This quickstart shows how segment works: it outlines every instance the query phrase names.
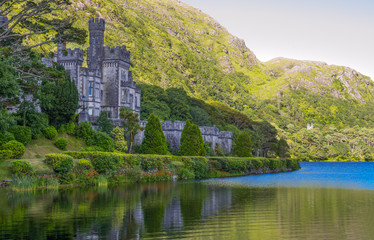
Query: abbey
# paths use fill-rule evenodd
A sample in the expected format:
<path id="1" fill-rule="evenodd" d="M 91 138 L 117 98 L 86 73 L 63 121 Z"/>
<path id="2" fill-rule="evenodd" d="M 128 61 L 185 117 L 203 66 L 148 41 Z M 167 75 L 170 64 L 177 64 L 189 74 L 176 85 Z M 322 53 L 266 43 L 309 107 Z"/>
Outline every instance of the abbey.
<path id="1" fill-rule="evenodd" d="M 62 43 L 58 44 L 57 55 L 54 59 L 43 59 L 46 65 L 53 66 L 52 61 L 56 62 L 70 72 L 71 79 L 75 82 L 79 95 L 79 105 L 82 106 L 78 111 L 80 112 L 80 121 L 90 121 L 94 123 L 101 111 L 108 111 L 108 116 L 116 125 L 120 125 L 119 114 L 120 108 L 124 106 L 129 108 L 140 115 L 141 105 L 140 106 L 141 89 L 133 80 L 132 74 L 129 70 L 130 66 L 130 52 L 126 50 L 125 46 L 113 48 L 104 46 L 104 40 L 105 22 L 102 18 L 89 19 L 89 46 L 87 50 L 87 67 L 83 67 L 83 50 L 79 49 L 66 49 L 66 44 Z M 231 153 L 232 143 L 232 132 L 220 132 L 216 126 L 213 127 L 200 127 L 203 136 L 204 142 L 210 143 L 213 149 L 217 146 L 222 147 L 227 153 Z M 161 124 L 166 138 L 175 152 L 179 149 L 181 135 L 185 122 L 177 121 L 173 122 L 167 121 Z M 140 132 L 136 137 L 135 144 L 141 144 L 144 137 L 144 132 Z M 146 127 L 147 121 L 140 121 L 142 127 Z"/>
<path id="2" fill-rule="evenodd" d="M 99 115 L 101 111 L 107 111 L 109 117 L 114 119 L 119 118 L 119 109 L 123 106 L 130 108 L 140 115 L 140 103 L 141 89 L 133 80 L 131 71 L 129 71 L 130 65 L 130 52 L 126 50 L 125 46 L 113 48 L 104 46 L 104 40 L 105 22 L 103 19 L 95 18 L 89 20 L 89 46 L 87 50 L 87 67 L 82 67 L 83 63 L 83 50 L 79 49 L 66 49 L 66 43 L 58 43 L 56 62 L 70 72 L 71 79 L 75 82 L 79 95 L 79 104 L 87 110 L 90 119 L 93 119 Z"/>

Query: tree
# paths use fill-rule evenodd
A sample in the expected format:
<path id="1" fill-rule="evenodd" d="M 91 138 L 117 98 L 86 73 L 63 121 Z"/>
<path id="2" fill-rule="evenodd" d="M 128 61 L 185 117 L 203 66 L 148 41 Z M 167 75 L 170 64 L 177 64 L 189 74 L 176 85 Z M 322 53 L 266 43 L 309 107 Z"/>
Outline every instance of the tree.
<path id="1" fill-rule="evenodd" d="M 252 144 L 251 139 L 248 133 L 244 132 L 243 132 L 238 136 L 235 147 L 233 151 L 235 156 L 242 157 L 252 157 Z"/>
<path id="2" fill-rule="evenodd" d="M 74 82 L 70 81 L 70 79 L 60 79 L 62 80 L 51 81 L 47 81 L 43 83 L 42 88 L 42 97 L 40 103 L 43 112 L 49 115 L 50 124 L 58 128 L 63 124 L 69 122 L 75 113 L 79 106 L 78 103 L 78 91 Z"/>
<path id="3" fill-rule="evenodd" d="M 179 155 L 184 156 L 205 156 L 206 152 L 204 145 L 203 138 L 200 130 L 198 126 L 194 124 L 191 124 L 189 120 L 187 120 L 186 124 L 182 132 L 181 139 L 181 144 L 179 150 Z"/>
<path id="4" fill-rule="evenodd" d="M 4 108 L 3 108 L 0 103 L 0 133 L 4 133 L 10 128 L 16 124 L 16 120 L 15 117 Z"/>
<path id="5" fill-rule="evenodd" d="M 127 143 L 125 140 L 125 131 L 124 129 L 117 126 L 112 130 L 111 135 L 114 140 L 114 145 L 116 150 L 121 152 L 125 152 L 129 149 L 127 147 Z"/>
<path id="6" fill-rule="evenodd" d="M 170 88 L 166 90 L 166 92 L 169 98 L 168 101 L 168 106 L 170 107 L 171 111 L 170 117 L 172 121 L 176 120 L 185 121 L 189 119 L 192 119 L 190 112 L 190 108 L 188 100 L 188 97 L 185 91 L 181 88 Z"/>
<path id="7" fill-rule="evenodd" d="M 122 125 L 125 130 L 125 135 L 127 136 L 129 143 L 129 153 L 132 153 L 133 147 L 133 143 L 135 139 L 135 136 L 140 132 L 144 130 L 139 124 L 140 120 L 138 114 L 134 112 L 130 109 L 126 107 L 121 107 L 120 110 L 120 117 L 122 124 Z"/>
<path id="8" fill-rule="evenodd" d="M 40 113 L 36 111 L 35 107 L 35 103 L 28 101 L 23 101 L 18 108 L 16 115 L 17 119 L 19 125 L 30 127 L 32 134 L 32 139 L 36 139 L 41 135 L 43 130 L 48 127 L 49 123 L 48 115 L 44 113 Z"/>
<path id="9" fill-rule="evenodd" d="M 142 141 L 141 152 L 144 154 L 149 154 L 166 155 L 167 153 L 167 146 L 166 139 L 163 132 L 160 120 L 156 115 L 152 114 L 148 117 L 148 122 L 145 129 L 143 143 Z"/>
<path id="10" fill-rule="evenodd" d="M 99 131 L 104 132 L 110 135 L 113 129 L 113 125 L 112 121 L 108 118 L 108 112 L 106 111 L 101 111 L 99 116 L 97 120 L 98 128 Z"/>

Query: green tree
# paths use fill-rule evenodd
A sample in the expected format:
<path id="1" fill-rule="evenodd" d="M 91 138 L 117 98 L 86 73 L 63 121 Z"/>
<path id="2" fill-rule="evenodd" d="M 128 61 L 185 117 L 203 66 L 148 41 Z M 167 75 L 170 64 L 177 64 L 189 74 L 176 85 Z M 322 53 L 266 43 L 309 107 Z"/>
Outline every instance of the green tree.
<path id="1" fill-rule="evenodd" d="M 189 119 L 192 119 L 190 112 L 190 108 L 188 100 L 188 97 L 185 91 L 181 88 L 170 88 L 166 90 L 169 99 L 168 100 L 168 106 L 169 106 L 171 110 L 170 119 L 174 121 L 177 120 L 181 121 L 185 121 Z"/>
<path id="2" fill-rule="evenodd" d="M 54 81 L 47 81 L 43 83 L 42 90 L 42 98 L 40 102 L 41 107 L 43 112 L 49 115 L 50 124 L 58 128 L 63 124 L 69 122 L 75 113 L 79 106 L 78 103 L 78 91 L 74 82 L 71 81 L 66 79 Z"/>
<path id="3" fill-rule="evenodd" d="M 46 128 L 48 127 L 49 122 L 48 115 L 44 113 L 37 112 L 35 108 L 35 103 L 28 101 L 23 101 L 18 108 L 16 115 L 17 119 L 19 125 L 30 127 L 32 134 L 32 138 L 35 139 L 42 135 L 42 131 Z"/>
<path id="4" fill-rule="evenodd" d="M 122 125 L 125 130 L 125 135 L 127 136 L 129 143 L 129 153 L 132 153 L 133 149 L 133 143 L 135 139 L 135 136 L 140 132 L 144 130 L 139 124 L 140 122 L 138 114 L 134 112 L 130 109 L 126 107 L 121 107 L 120 110 L 120 117 L 122 124 Z"/>
<path id="5" fill-rule="evenodd" d="M 4 133 L 10 128 L 16 124 L 16 119 L 12 114 L 8 112 L 8 110 L 2 107 L 0 103 L 0 133 Z"/>
<path id="6" fill-rule="evenodd" d="M 200 130 L 198 126 L 194 124 L 191 124 L 189 120 L 187 120 L 186 124 L 182 132 L 181 139 L 181 144 L 179 150 L 179 155 L 184 156 L 204 156 L 206 155 L 206 151 L 204 145 L 203 138 Z"/>
<path id="7" fill-rule="evenodd" d="M 142 141 L 141 152 L 144 154 L 149 154 L 166 155 L 167 153 L 167 144 L 166 139 L 163 132 L 160 120 L 156 115 L 152 114 L 148 117 L 148 122 L 145 129 L 143 143 Z"/>
<path id="8" fill-rule="evenodd" d="M 233 151 L 235 156 L 242 157 L 252 157 L 252 144 L 251 139 L 248 133 L 244 132 L 243 132 L 238 136 L 235 147 Z"/>
<path id="9" fill-rule="evenodd" d="M 127 147 L 127 143 L 125 140 L 125 131 L 124 129 L 117 126 L 112 130 L 111 135 L 114 140 L 114 145 L 116 150 L 121 152 L 125 152 L 129 149 Z"/>
<path id="10" fill-rule="evenodd" d="M 112 134 L 111 133 L 113 129 L 113 123 L 108 117 L 108 112 L 106 111 L 101 111 L 99 116 L 97 120 L 98 128 L 99 131 L 104 132 L 108 134 Z"/>

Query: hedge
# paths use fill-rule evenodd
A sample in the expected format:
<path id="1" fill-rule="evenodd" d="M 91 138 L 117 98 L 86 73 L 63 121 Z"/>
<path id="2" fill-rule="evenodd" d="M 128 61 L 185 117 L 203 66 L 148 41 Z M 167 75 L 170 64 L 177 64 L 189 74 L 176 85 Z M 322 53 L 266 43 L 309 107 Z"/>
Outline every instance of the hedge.
<path id="1" fill-rule="evenodd" d="M 28 127 L 16 125 L 17 126 L 14 126 L 8 131 L 13 134 L 16 141 L 20 142 L 25 146 L 31 142 L 32 136 L 31 129 Z"/>
<path id="2" fill-rule="evenodd" d="M 210 171 L 214 170 L 218 171 L 222 171 L 230 173 L 237 173 L 248 174 L 260 170 L 273 171 L 283 169 L 287 169 L 296 170 L 301 168 L 297 160 L 293 159 L 273 159 L 261 158 L 215 157 L 202 157 L 174 156 L 168 155 L 164 156 L 156 155 L 136 155 L 119 153 L 97 152 L 64 152 L 65 154 L 77 159 L 84 159 L 91 160 L 94 169 L 100 173 L 109 173 L 121 168 L 127 168 L 141 167 L 142 171 L 156 170 L 172 170 L 170 169 L 178 165 L 178 169 L 185 168 L 192 172 L 197 179 L 206 178 Z M 178 162 L 181 164 L 174 164 Z"/>
<path id="3" fill-rule="evenodd" d="M 70 172 L 73 168 L 74 166 L 74 162 L 72 157 L 68 155 L 64 154 L 49 154 L 45 155 L 45 163 L 50 166 L 51 166 L 53 170 L 57 173 L 62 173 L 62 174 Z"/>
<path id="4" fill-rule="evenodd" d="M 13 161 L 10 168 L 12 173 L 13 174 L 18 177 L 27 176 L 25 175 L 32 176 L 34 173 L 33 169 L 30 164 L 30 163 L 24 160 L 17 160 Z"/>
<path id="5" fill-rule="evenodd" d="M 0 162 L 4 161 L 2 160 L 7 160 L 11 158 L 12 158 L 13 154 L 14 153 L 10 150 L 0 150 Z"/>
<path id="6" fill-rule="evenodd" d="M 4 150 L 8 150 L 12 152 L 11 158 L 13 159 L 17 159 L 22 157 L 24 154 L 26 149 L 24 145 L 21 143 L 17 141 L 13 140 L 3 145 L 2 148 Z"/>

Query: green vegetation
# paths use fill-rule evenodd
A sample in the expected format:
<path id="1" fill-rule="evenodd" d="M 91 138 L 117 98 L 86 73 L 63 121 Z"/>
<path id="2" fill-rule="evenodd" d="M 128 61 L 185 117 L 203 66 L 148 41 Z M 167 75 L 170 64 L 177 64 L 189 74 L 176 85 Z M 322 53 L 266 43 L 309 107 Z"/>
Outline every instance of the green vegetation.
<path id="1" fill-rule="evenodd" d="M 112 130 L 111 135 L 114 141 L 114 145 L 115 149 L 116 150 L 120 152 L 127 152 L 128 148 L 127 147 L 127 143 L 125 140 L 125 131 L 124 129 L 117 126 Z"/>
<path id="2" fill-rule="evenodd" d="M 250 137 L 248 133 L 243 132 L 243 133 L 240 134 L 236 142 L 236 145 L 234 149 L 233 150 L 234 155 L 240 157 L 252 157 L 252 145 Z"/>
<path id="3" fill-rule="evenodd" d="M 51 140 L 55 139 L 57 137 L 58 133 L 56 129 L 54 128 L 56 127 L 50 126 L 46 128 L 43 131 L 44 136 L 48 139 Z"/>
<path id="4" fill-rule="evenodd" d="M 24 155 L 25 151 L 25 146 L 21 143 L 17 141 L 13 140 L 11 141 L 6 143 L 1 147 L 5 150 L 7 150 L 11 151 L 11 158 L 14 159 L 18 159 L 22 157 Z"/>
<path id="5" fill-rule="evenodd" d="M 201 132 L 198 126 L 194 124 L 191 124 L 189 120 L 187 120 L 186 124 L 182 132 L 181 139 L 181 144 L 179 150 L 179 155 L 184 156 L 204 156 L 206 155 L 206 151 L 204 146 L 203 139 Z"/>
<path id="6" fill-rule="evenodd" d="M 166 139 L 162 130 L 162 128 L 161 123 L 159 118 L 153 114 L 151 114 L 148 119 L 148 122 L 145 128 L 144 137 L 141 148 L 141 152 L 144 154 L 149 154 L 166 155 L 167 153 L 167 144 Z"/>
<path id="7" fill-rule="evenodd" d="M 66 150 L 66 148 L 68 144 L 68 140 L 64 138 L 61 137 L 57 139 L 54 143 L 55 146 L 61 150 Z"/>
<path id="8" fill-rule="evenodd" d="M 120 117 L 122 124 L 122 125 L 125 130 L 125 134 L 129 143 L 129 153 L 133 153 L 133 145 L 135 138 L 136 135 L 140 132 L 144 130 L 139 124 L 140 120 L 138 114 L 134 112 L 130 109 L 125 107 L 121 107 L 120 110 Z"/>

